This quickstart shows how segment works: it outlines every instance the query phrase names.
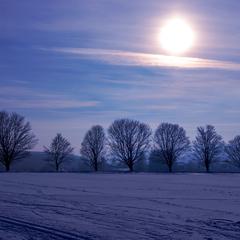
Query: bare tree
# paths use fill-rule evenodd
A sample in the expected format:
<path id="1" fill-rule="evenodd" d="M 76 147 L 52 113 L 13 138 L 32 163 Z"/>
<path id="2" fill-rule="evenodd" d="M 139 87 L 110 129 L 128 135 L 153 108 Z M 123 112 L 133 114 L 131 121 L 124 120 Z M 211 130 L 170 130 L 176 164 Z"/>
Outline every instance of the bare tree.
<path id="1" fill-rule="evenodd" d="M 109 128 L 108 131 L 109 140 L 109 144 L 111 152 L 115 159 L 127 165 L 130 171 L 133 171 L 134 164 L 143 159 L 148 148 L 150 143 L 151 130 L 149 126 L 145 124 L 135 120 L 125 119 L 121 119 L 119 120 L 115 120 Z"/>
<path id="2" fill-rule="evenodd" d="M 225 150 L 229 158 L 229 162 L 236 166 L 236 167 L 240 168 L 240 135 L 239 135 L 234 138 L 234 139 L 229 141 L 229 143 L 225 146 Z"/>
<path id="3" fill-rule="evenodd" d="M 10 171 L 10 166 L 12 162 L 23 158 L 27 156 L 32 148 L 37 144 L 37 140 L 32 132 L 32 130 L 29 122 L 25 122 L 25 118 L 17 113 L 8 113 L 3 110 L 0 114 L 0 161 L 5 167 L 6 171 Z"/>
<path id="4" fill-rule="evenodd" d="M 197 130 L 197 134 L 196 139 L 193 143 L 193 147 L 194 153 L 195 158 L 204 164 L 205 167 L 207 172 L 209 172 L 211 164 L 215 161 L 216 161 L 222 151 L 223 147 L 222 136 L 218 135 L 213 125 L 206 125 L 206 127 L 198 127 Z"/>
<path id="5" fill-rule="evenodd" d="M 74 148 L 71 147 L 71 145 L 66 138 L 64 138 L 59 132 L 54 139 L 53 139 L 51 144 L 49 147 L 45 147 L 44 145 L 44 151 L 48 156 L 48 160 L 53 162 L 55 165 L 56 172 L 57 171 L 59 171 L 60 167 L 62 164 L 62 163 L 66 161 L 69 156 L 69 155 L 73 153 Z"/>
<path id="6" fill-rule="evenodd" d="M 158 154 L 159 158 L 160 161 L 165 163 L 168 166 L 169 172 L 172 172 L 172 168 L 174 164 L 178 159 L 185 151 L 189 149 L 190 143 L 185 131 L 183 128 L 176 124 L 167 123 L 163 123 L 158 126 L 154 136 L 155 148 Z"/>
<path id="7" fill-rule="evenodd" d="M 96 171 L 98 171 L 100 166 L 101 166 L 104 158 L 103 155 L 106 141 L 105 140 L 105 135 L 104 130 L 102 126 L 96 125 L 91 128 L 86 134 L 81 145 L 81 148 L 80 152 L 83 157 L 86 161 L 87 164 Z"/>

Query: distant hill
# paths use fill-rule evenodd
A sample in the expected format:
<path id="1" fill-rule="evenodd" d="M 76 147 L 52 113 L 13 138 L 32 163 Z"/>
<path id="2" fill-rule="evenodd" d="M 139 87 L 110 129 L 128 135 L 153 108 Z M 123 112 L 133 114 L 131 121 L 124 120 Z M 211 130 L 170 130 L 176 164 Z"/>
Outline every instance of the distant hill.
<path id="1" fill-rule="evenodd" d="M 12 163 L 10 171 L 13 172 L 46 172 L 55 171 L 55 169 L 53 164 L 47 160 L 47 155 L 43 152 L 31 152 L 29 156 L 24 159 L 14 162 Z M 67 161 L 62 165 L 61 170 L 61 171 L 68 172 L 87 172 L 92 171 L 89 166 L 86 165 L 81 157 L 76 155 L 71 155 Z M 106 163 L 103 165 L 104 171 L 110 171 L 119 170 L 120 168 L 121 167 L 115 166 L 111 166 L 110 164 Z M 4 165 L 0 164 L 0 171 L 5 171 Z"/>
<path id="2" fill-rule="evenodd" d="M 35 172 L 45 172 L 54 171 L 54 165 L 53 165 L 48 161 L 47 160 L 47 155 L 43 152 L 31 152 L 29 156 L 24 159 L 13 162 L 12 166 L 11 167 L 11 171 L 18 172 L 18 171 Z M 80 168 L 83 168 L 80 157 L 75 155 L 72 155 L 68 160 L 68 161 L 64 163 L 62 167 L 62 171 L 80 171 Z M 4 171 L 4 167 L 0 164 L 0 171 Z M 82 169 L 85 170 L 87 169 Z"/>
<path id="3" fill-rule="evenodd" d="M 54 165 L 47 161 L 47 155 L 43 152 L 32 152 L 27 158 L 14 162 L 11 167 L 11 172 L 48 172 L 55 171 Z M 150 156 L 150 158 L 147 162 L 145 161 L 141 161 L 133 168 L 137 172 L 168 172 L 166 165 L 159 163 L 158 159 L 154 156 Z M 69 159 L 62 165 L 61 171 L 68 172 L 87 172 L 92 171 L 84 162 L 80 156 L 75 155 L 71 155 Z M 203 172 L 205 171 L 204 167 L 197 162 L 192 160 L 190 154 L 181 161 L 175 164 L 173 170 L 176 172 Z M 216 172 L 238 172 L 240 170 L 223 160 L 222 160 L 217 163 L 213 164 L 211 171 Z M 115 171 L 120 172 L 126 172 L 129 170 L 126 166 L 115 161 L 112 161 L 112 164 L 105 162 L 102 168 L 105 172 L 111 172 Z M 5 171 L 5 168 L 0 163 L 0 171 Z"/>

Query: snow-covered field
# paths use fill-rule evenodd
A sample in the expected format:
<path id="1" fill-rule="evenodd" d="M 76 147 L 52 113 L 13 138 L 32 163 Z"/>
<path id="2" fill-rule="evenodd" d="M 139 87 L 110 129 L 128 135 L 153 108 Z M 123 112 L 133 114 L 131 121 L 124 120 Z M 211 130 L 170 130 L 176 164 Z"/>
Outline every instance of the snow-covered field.
<path id="1" fill-rule="evenodd" d="M 168 239 L 212 239 L 216 240 L 227 239 L 240 239 L 240 174 L 92 174 L 58 173 L 0 173 L 0 239 L 8 240 L 15 239 L 99 239 L 108 240 L 129 239 L 156 239 L 161 240 Z"/>

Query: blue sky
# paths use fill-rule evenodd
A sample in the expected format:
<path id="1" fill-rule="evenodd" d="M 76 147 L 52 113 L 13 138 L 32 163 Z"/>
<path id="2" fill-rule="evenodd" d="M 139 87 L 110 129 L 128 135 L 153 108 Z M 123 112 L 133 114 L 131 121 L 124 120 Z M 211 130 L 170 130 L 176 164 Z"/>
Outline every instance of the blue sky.
<path id="1" fill-rule="evenodd" d="M 17 112 L 24 115 L 31 123 L 34 131 L 39 139 L 39 143 L 35 150 L 41 150 L 43 145 L 47 145 L 57 132 L 61 132 L 71 141 L 77 153 L 85 131 L 94 124 L 102 124 L 106 129 L 114 119 L 125 117 L 137 119 L 149 123 L 154 130 L 158 124 L 164 121 L 178 123 L 185 127 L 189 136 L 194 137 L 197 125 L 214 124 L 226 141 L 240 133 L 240 30 L 239 14 L 240 10 L 240 1 L 232 0 L 183 0 L 179 1 L 143 0 L 122 1 L 98 0 L 41 0 L 0 0 L 0 109 Z M 196 41 L 193 48 L 182 57 L 171 59 L 160 47 L 158 35 L 163 22 L 176 15 L 184 18 L 190 23 L 196 33 Z"/>

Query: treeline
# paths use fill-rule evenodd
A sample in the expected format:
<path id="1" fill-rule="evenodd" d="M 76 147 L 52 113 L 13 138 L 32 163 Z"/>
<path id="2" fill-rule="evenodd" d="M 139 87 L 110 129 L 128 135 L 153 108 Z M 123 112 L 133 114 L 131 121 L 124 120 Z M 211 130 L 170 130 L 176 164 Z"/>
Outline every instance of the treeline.
<path id="1" fill-rule="evenodd" d="M 136 166 L 147 159 L 152 159 L 161 166 L 163 165 L 167 166 L 169 172 L 172 172 L 175 164 L 185 155 L 191 156 L 192 160 L 201 163 L 209 173 L 213 164 L 220 161 L 225 157 L 225 162 L 234 166 L 240 169 L 240 137 L 239 135 L 227 143 L 224 142 L 222 138 L 216 131 L 214 126 L 209 125 L 197 127 L 197 134 L 194 141 L 190 142 L 183 127 L 177 124 L 161 123 L 153 133 L 151 129 L 147 124 L 135 120 L 127 119 L 118 119 L 113 122 L 107 130 L 107 135 L 102 126 L 97 125 L 88 130 L 81 144 L 80 149 L 81 157 L 84 161 L 92 170 L 97 171 L 107 162 L 109 164 L 117 162 L 128 167 L 129 171 L 134 171 Z M 12 163 L 26 157 L 38 142 L 37 137 L 33 134 L 30 123 L 26 121 L 24 117 L 16 113 L 10 113 L 3 111 L 0 114 L 0 161 L 8 172 Z M 47 160 L 54 164 L 56 172 L 60 170 L 62 165 L 70 158 L 74 150 L 69 141 L 59 133 L 53 139 L 50 145 L 43 147 L 47 157 Z"/>

